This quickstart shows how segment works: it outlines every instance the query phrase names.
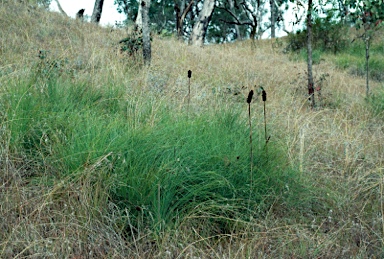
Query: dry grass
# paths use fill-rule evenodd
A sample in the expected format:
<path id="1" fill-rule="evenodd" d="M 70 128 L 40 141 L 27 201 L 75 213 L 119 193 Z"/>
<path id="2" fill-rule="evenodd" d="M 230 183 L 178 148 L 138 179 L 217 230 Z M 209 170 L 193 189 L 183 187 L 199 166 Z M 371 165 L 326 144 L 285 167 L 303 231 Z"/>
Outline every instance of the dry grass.
<path id="1" fill-rule="evenodd" d="M 364 101 L 365 91 L 363 78 L 355 77 L 336 69 L 332 63 L 325 61 L 314 67 L 315 75 L 329 74 L 322 87 L 322 108 L 310 110 L 306 94 L 305 63 L 292 61 L 267 41 L 256 42 L 254 47 L 247 41 L 230 44 L 207 46 L 202 49 L 188 46 L 173 39 L 153 39 L 152 67 L 145 69 L 130 61 L 128 57 L 118 51 L 117 41 L 125 36 L 125 32 L 113 29 L 102 29 L 90 24 L 82 24 L 59 15 L 15 5 L 0 4 L 1 44 L 0 83 L 20 79 L 39 62 L 37 56 L 39 50 L 47 50 L 49 60 L 67 60 L 63 68 L 74 81 L 90 83 L 89 87 L 126 86 L 128 94 L 149 92 L 178 106 L 181 100 L 187 97 L 188 87 L 187 71 L 192 69 L 191 92 L 191 104 L 196 111 L 209 106 L 226 108 L 236 105 L 244 105 L 248 91 L 263 86 L 268 93 L 267 105 L 270 140 L 283 146 L 292 165 L 299 165 L 303 179 L 324 194 L 324 199 L 334 201 L 322 215 L 281 215 L 271 207 L 267 218 L 238 223 L 243 231 L 208 237 L 201 235 L 201 226 L 193 225 L 194 217 L 204 217 L 196 207 L 196 215 L 191 215 L 178 228 L 157 237 L 145 230 L 121 229 L 122 223 L 130 220 L 128 215 L 121 211 L 108 199 L 107 186 L 102 170 L 93 170 L 90 164 L 90 172 L 50 183 L 43 177 L 34 177 L 33 163 L 9 147 L 9 137 L 5 128 L 0 129 L 1 152 L 0 160 L 0 258 L 245 258 L 348 258 L 383 257 L 384 234 L 383 211 L 384 128 L 382 119 L 374 117 Z M 253 118 L 255 125 L 263 123 L 262 106 L 258 105 Z M 46 175 L 54 171 L 50 168 L 40 168 L 39 175 Z M 373 91 L 383 85 L 375 81 L 372 85 Z"/>

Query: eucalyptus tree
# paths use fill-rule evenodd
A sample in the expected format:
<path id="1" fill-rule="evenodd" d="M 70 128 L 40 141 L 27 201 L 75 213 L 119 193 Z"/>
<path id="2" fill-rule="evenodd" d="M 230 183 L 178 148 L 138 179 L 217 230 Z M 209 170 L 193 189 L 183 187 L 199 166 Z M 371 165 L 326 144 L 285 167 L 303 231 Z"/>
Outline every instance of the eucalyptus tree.
<path id="1" fill-rule="evenodd" d="M 175 1 L 167 0 L 158 0 L 156 1 L 152 1 L 148 13 L 149 20 L 151 21 L 150 27 L 156 32 L 160 34 L 165 32 L 167 33 L 174 32 L 176 27 L 175 10 Z M 120 13 L 124 13 L 127 17 L 126 22 L 128 24 L 136 23 L 134 24 L 139 24 L 142 22 L 140 20 L 141 18 L 139 14 L 141 13 L 141 1 L 131 0 L 116 0 L 113 2 L 117 5 L 117 9 Z"/>
<path id="2" fill-rule="evenodd" d="M 204 0 L 203 6 L 199 13 L 197 20 L 194 25 L 191 33 L 190 40 L 190 44 L 193 45 L 198 46 L 202 46 L 204 43 L 205 38 L 208 26 L 212 16 L 215 6 L 215 0 Z"/>
<path id="3" fill-rule="evenodd" d="M 238 21 L 241 20 L 245 20 L 245 15 L 242 11 L 237 4 L 235 0 L 224 0 L 222 1 L 218 1 L 216 7 L 215 11 L 212 16 L 211 22 L 208 31 L 208 41 L 218 43 L 228 42 L 232 41 L 246 37 L 246 32 L 249 24 L 243 24 Z"/>
<path id="4" fill-rule="evenodd" d="M 184 34 L 184 22 L 187 16 L 187 15 L 191 10 L 193 6 L 194 2 L 194 0 L 189 0 L 191 1 L 187 4 L 185 0 L 181 0 L 183 1 L 180 1 L 180 6 L 175 0 L 175 5 L 174 7 L 176 15 L 176 30 L 177 38 L 181 40 Z"/>
<path id="5" fill-rule="evenodd" d="M 117 5 L 117 11 L 126 15 L 126 21 L 129 25 L 129 23 L 133 23 L 136 20 L 138 12 L 138 9 L 140 5 L 136 0 L 114 0 L 114 4 Z"/>
<path id="6" fill-rule="evenodd" d="M 268 29 L 267 25 L 262 23 L 263 17 L 267 12 L 265 7 L 266 1 L 264 0 L 233 0 L 234 2 L 232 5 L 231 0 L 224 0 L 219 4 L 218 9 L 224 11 L 219 18 L 219 21 L 224 23 L 242 27 L 246 28 L 244 34 L 248 34 L 251 39 L 261 38 L 262 34 Z"/>
<path id="7" fill-rule="evenodd" d="M 175 33 L 179 39 L 188 39 L 193 42 L 198 38 L 211 42 L 220 42 L 231 41 L 241 38 L 260 38 L 263 32 L 268 28 L 262 22 L 262 17 L 267 13 L 266 4 L 267 0 L 172 0 L 158 0 L 151 3 L 149 14 L 149 18 L 151 22 L 151 27 L 155 32 L 163 34 Z M 133 23 L 137 20 L 140 6 L 137 0 L 115 0 L 118 11 L 127 15 L 127 20 L 128 24 Z M 201 32 L 197 33 L 198 29 Z"/>
<path id="8" fill-rule="evenodd" d="M 281 7 L 283 4 L 288 2 L 288 0 L 269 0 L 270 10 L 270 24 L 271 34 L 271 38 L 275 38 L 276 36 L 276 28 L 279 27 L 280 23 L 280 22 L 284 22 L 283 19 L 283 11 L 281 8 Z"/>

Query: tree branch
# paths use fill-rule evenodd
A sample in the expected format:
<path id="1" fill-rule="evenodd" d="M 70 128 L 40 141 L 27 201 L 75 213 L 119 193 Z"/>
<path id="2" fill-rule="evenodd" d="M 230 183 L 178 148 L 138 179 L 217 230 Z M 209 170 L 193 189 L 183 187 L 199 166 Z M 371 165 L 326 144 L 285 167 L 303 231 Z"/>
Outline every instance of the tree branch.
<path id="1" fill-rule="evenodd" d="M 194 0 L 191 0 L 187 7 L 184 9 L 183 13 L 180 18 L 183 22 L 184 20 L 186 15 L 187 15 L 191 8 L 194 2 Z"/>
<path id="2" fill-rule="evenodd" d="M 253 26 L 253 23 L 249 21 L 228 21 L 220 18 L 219 20 L 228 24 L 239 25 L 246 25 Z"/>
<path id="3" fill-rule="evenodd" d="M 239 19 L 237 17 L 231 10 L 225 7 L 217 7 L 217 8 L 225 11 L 229 13 L 227 14 L 231 14 L 229 15 L 232 16 L 236 21 L 236 22 L 240 23 Z M 226 22 L 225 20 L 221 19 L 220 19 L 221 21 Z M 237 23 L 233 23 L 231 24 L 235 24 Z M 238 24 L 240 25 L 242 24 Z"/>
<path id="4" fill-rule="evenodd" d="M 57 4 L 59 11 L 63 14 L 68 17 L 67 13 L 63 10 L 58 0 L 55 0 L 55 1 Z"/>

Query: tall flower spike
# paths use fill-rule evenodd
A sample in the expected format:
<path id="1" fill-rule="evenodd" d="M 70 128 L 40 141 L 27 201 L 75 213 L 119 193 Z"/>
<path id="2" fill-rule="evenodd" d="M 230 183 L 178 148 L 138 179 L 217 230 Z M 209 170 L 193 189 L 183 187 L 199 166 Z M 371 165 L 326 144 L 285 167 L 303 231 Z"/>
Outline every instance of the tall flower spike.
<path id="1" fill-rule="evenodd" d="M 192 71 L 190 70 L 188 70 L 188 78 L 191 78 L 192 74 Z"/>
<path id="2" fill-rule="evenodd" d="M 250 104 L 252 100 L 253 95 L 254 93 L 252 89 L 249 93 L 247 100 L 247 103 Z"/>
<path id="3" fill-rule="evenodd" d="M 264 103 L 267 99 L 267 95 L 265 90 L 263 88 L 262 93 L 262 99 Z"/>

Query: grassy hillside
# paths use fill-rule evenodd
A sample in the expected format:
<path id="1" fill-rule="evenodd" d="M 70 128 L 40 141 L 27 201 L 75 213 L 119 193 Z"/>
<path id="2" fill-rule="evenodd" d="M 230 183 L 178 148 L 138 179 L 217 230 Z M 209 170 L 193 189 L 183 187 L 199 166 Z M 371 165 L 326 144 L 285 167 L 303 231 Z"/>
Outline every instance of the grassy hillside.
<path id="1" fill-rule="evenodd" d="M 128 35 L 124 29 L 102 28 L 24 5 L 1 3 L 0 8 L 1 43 L 0 77 L 0 258 L 305 258 L 383 258 L 384 227 L 383 218 L 383 166 L 384 162 L 383 83 L 379 80 L 371 82 L 374 98 L 365 100 L 365 78 L 350 73 L 329 57 L 315 66 L 316 87 L 321 88 L 321 95 L 317 95 L 317 108 L 311 111 L 306 94 L 306 63 L 283 54 L 283 49 L 269 41 L 243 42 L 194 48 L 170 38 L 153 37 L 152 66 L 143 67 L 140 55 L 131 56 L 121 51 L 117 42 Z M 250 130 L 246 98 L 251 89 L 256 92 L 251 108 L 252 156 L 250 152 Z M 261 85 L 266 91 L 266 136 L 264 122 L 264 104 L 257 93 Z M 188 96 L 188 70 L 192 70 L 190 102 Z"/>

